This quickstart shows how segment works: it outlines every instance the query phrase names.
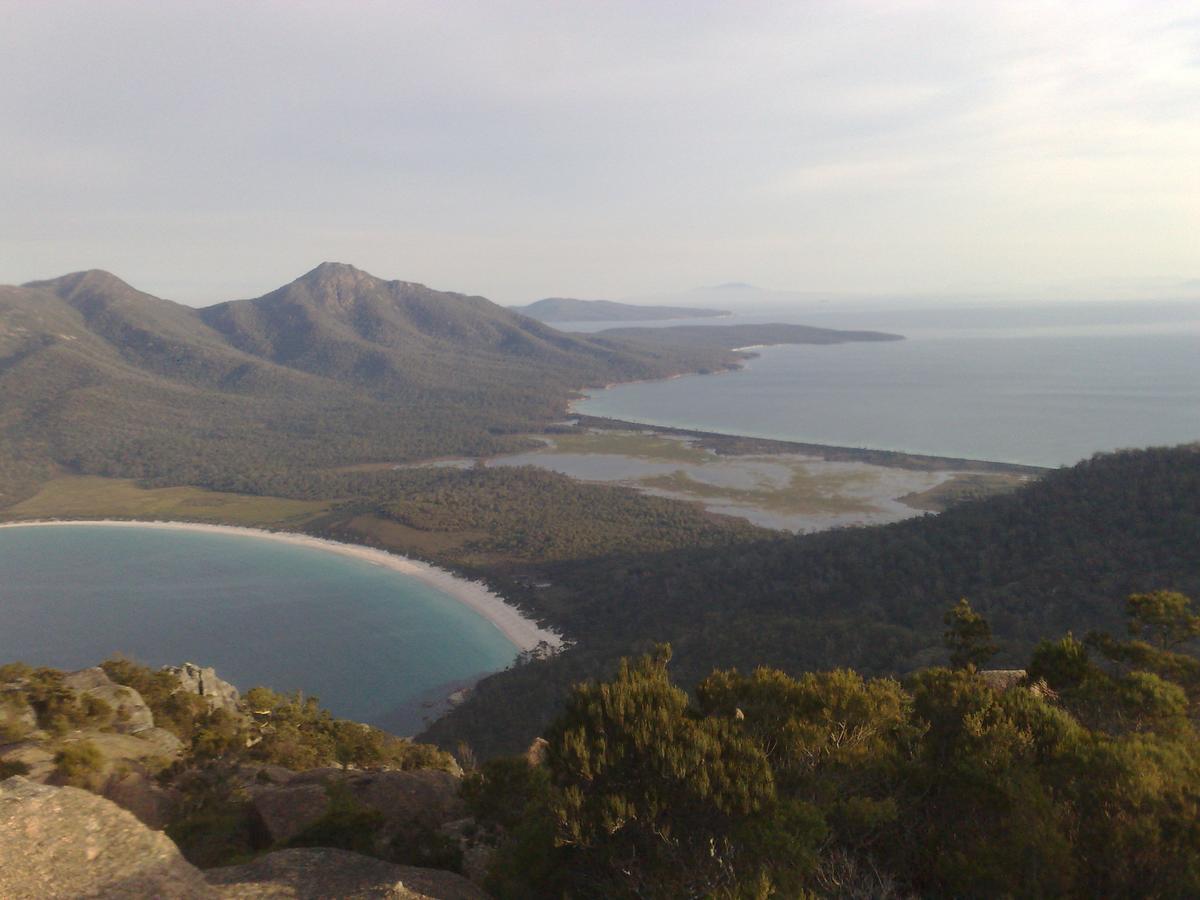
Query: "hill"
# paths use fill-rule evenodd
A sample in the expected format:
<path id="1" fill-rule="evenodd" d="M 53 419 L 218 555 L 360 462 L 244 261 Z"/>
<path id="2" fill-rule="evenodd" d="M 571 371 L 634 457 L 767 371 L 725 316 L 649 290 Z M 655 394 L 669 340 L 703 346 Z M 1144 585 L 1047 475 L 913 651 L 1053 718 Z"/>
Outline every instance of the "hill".
<path id="1" fill-rule="evenodd" d="M 580 389 L 610 383 L 737 367 L 741 358 L 724 340 L 705 342 L 567 334 L 479 297 L 435 290 L 412 282 L 385 281 L 346 264 L 325 263 L 292 282 L 259 298 L 228 302 L 198 310 L 141 292 L 107 272 L 91 271 L 0 289 L 0 507 L 21 499 L 56 471 L 239 489 L 239 479 L 248 483 L 279 470 L 497 453 L 529 445 L 519 434 L 541 429 L 562 415 Z"/>
<path id="2" fill-rule="evenodd" d="M 637 321 L 728 316 L 729 312 L 725 310 L 707 308 L 630 304 L 604 300 L 585 300 L 566 298 L 546 298 L 525 306 L 510 308 L 515 312 L 545 322 Z"/>
<path id="3" fill-rule="evenodd" d="M 736 364 L 731 353 L 633 347 L 613 340 L 566 335 L 486 301 L 405 282 L 383 281 L 344 264 L 325 264 L 266 296 L 197 310 L 140 292 L 109 273 L 92 271 L 0 290 L 0 504 L 20 497 L 55 470 L 208 485 L 216 474 L 251 473 L 295 467 L 500 451 L 521 446 L 510 434 L 534 428 L 560 414 L 576 391 L 587 386 Z"/>
<path id="4" fill-rule="evenodd" d="M 792 673 L 850 666 L 869 674 L 901 673 L 943 661 L 941 613 L 963 596 L 992 622 L 1001 650 L 996 665 L 1023 664 L 1033 644 L 1042 637 L 1122 627 L 1122 598 L 1135 591 L 1165 589 L 1200 594 L 1200 446 L 1103 454 L 1072 468 L 1055 471 L 1012 494 L 962 504 L 940 514 L 887 526 L 559 563 L 540 567 L 537 578 L 555 585 L 554 591 L 512 591 L 513 596 L 580 644 L 555 659 L 532 663 L 482 680 L 469 700 L 430 728 L 423 738 L 450 746 L 463 739 L 484 755 L 517 750 L 543 729 L 572 681 L 612 674 L 620 657 L 641 653 L 654 641 L 668 641 L 676 648 L 675 675 L 688 688 L 715 667 L 773 666 Z"/>

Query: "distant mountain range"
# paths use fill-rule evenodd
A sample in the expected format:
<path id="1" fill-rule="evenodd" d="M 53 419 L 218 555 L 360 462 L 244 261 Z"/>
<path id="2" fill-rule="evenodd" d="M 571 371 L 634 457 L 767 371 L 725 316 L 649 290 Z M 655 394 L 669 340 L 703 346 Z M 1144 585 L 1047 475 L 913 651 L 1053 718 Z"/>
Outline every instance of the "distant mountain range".
<path id="1" fill-rule="evenodd" d="M 325 263 L 292 282 L 259 298 L 224 303 L 198 310 L 144 293 L 98 269 L 0 290 L 0 506 L 58 470 L 240 489 L 239 472 L 262 484 L 263 474 L 282 469 L 500 452 L 520 446 L 516 436 L 562 415 L 569 399 L 586 386 L 737 366 L 740 335 L 703 343 L 567 334 L 479 297 L 441 291 L 404 281 L 385 281 L 346 264 Z"/>
<path id="2" fill-rule="evenodd" d="M 603 300 L 585 300 L 566 298 L 546 298 L 525 306 L 510 308 L 516 312 L 544 322 L 642 321 L 729 316 L 726 310 L 689 307 L 640 305 Z"/>

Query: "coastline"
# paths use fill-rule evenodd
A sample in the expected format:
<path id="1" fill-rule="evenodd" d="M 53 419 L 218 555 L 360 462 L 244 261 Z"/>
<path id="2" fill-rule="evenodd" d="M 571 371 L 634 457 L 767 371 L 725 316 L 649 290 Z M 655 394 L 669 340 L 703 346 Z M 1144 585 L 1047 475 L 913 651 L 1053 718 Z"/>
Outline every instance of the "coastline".
<path id="1" fill-rule="evenodd" d="M 500 631 L 519 652 L 534 650 L 543 643 L 556 650 L 565 645 L 562 636 L 539 625 L 481 582 L 469 581 L 441 568 L 394 553 L 362 545 L 346 543 L 295 532 L 280 532 L 250 527 L 175 521 L 101 519 L 85 520 L 44 519 L 0 523 L 0 528 L 46 527 L 72 525 L 103 527 L 134 527 L 246 536 L 320 550 L 370 563 L 413 578 L 436 589 L 482 616 Z"/>

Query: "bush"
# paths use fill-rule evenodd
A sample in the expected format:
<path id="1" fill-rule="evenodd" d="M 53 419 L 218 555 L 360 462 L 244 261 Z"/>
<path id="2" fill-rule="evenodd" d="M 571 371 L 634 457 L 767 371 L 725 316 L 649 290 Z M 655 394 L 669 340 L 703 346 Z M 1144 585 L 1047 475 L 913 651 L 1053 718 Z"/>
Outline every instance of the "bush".
<path id="1" fill-rule="evenodd" d="M 104 769 L 104 756 L 96 745 L 89 741 L 81 741 L 64 746 L 54 757 L 56 775 L 64 784 L 89 789 L 94 787 L 98 776 Z"/>

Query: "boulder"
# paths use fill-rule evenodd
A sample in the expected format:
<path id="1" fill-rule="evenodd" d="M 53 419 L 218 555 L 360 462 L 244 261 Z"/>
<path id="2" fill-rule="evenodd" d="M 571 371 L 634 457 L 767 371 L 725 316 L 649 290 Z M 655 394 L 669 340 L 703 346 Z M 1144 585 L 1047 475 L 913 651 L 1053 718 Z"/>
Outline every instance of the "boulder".
<path id="1" fill-rule="evenodd" d="M 410 771 L 387 771 L 354 773 L 346 782 L 353 797 L 365 806 L 378 810 L 384 817 L 386 829 L 393 831 L 409 830 L 414 826 L 436 830 L 445 823 L 459 819 L 466 815 L 466 808 L 459 794 L 461 781 L 451 774 L 443 771 L 426 769 Z"/>
<path id="2" fill-rule="evenodd" d="M 459 795 L 460 780 L 449 773 L 437 770 L 393 771 L 345 771 L 334 768 L 319 768 L 293 774 L 284 784 L 257 781 L 245 784 L 254 806 L 273 841 L 287 841 L 321 818 L 330 808 L 329 786 L 334 786 L 363 807 L 378 811 L 383 817 L 382 832 L 388 836 L 423 829 L 436 830 L 446 823 L 463 818 L 466 814 L 465 806 Z"/>
<path id="3" fill-rule="evenodd" d="M 0 761 L 23 763 L 27 768 L 26 776 L 30 779 L 36 781 L 43 781 L 53 773 L 55 768 L 54 759 L 54 754 L 46 749 L 41 743 L 33 740 L 29 740 L 6 746 L 0 753 Z"/>
<path id="4" fill-rule="evenodd" d="M 168 897 L 180 900 L 214 900 L 222 895 L 207 883 L 200 871 L 188 864 L 168 837 L 145 826 L 130 813 L 103 798 L 77 788 L 40 785 L 19 776 L 0 782 L 0 896 L 10 900 L 54 900 L 58 898 L 127 898 Z"/>
<path id="5" fill-rule="evenodd" d="M 253 805 L 273 841 L 278 842 L 288 841 L 325 815 L 330 806 L 330 798 L 324 785 L 320 783 L 300 783 L 302 784 L 264 785 L 251 791 Z"/>
<path id="6" fill-rule="evenodd" d="M 113 710 L 112 728 L 120 733 L 133 734 L 155 727 L 152 712 L 137 691 L 132 688 L 114 683 L 100 667 L 94 667 L 66 674 L 62 684 L 78 693 L 94 697 L 107 703 Z"/>
<path id="7" fill-rule="evenodd" d="M 131 771 L 121 774 L 114 774 L 103 788 L 103 796 L 135 815 L 139 820 L 151 828 L 162 829 L 168 824 L 175 806 L 175 797 L 154 779 L 141 772 Z"/>
<path id="8" fill-rule="evenodd" d="M 399 900 L 487 900 L 488 895 L 463 877 L 449 872 L 393 864 L 347 851 L 323 848 L 297 848 L 270 853 L 248 864 L 207 870 L 209 883 L 220 888 L 224 897 L 263 900 L 267 898 L 290 898 L 297 900 L 392 898 Z"/>
<path id="9" fill-rule="evenodd" d="M 174 675 L 179 679 L 182 690 L 202 696 L 214 708 L 220 708 L 232 713 L 237 713 L 239 709 L 240 694 L 237 688 L 218 677 L 212 667 L 202 667 L 190 662 L 185 662 L 182 666 L 172 667 L 164 667 L 164 670 Z"/>
<path id="10" fill-rule="evenodd" d="M 136 733 L 136 737 L 147 744 L 154 755 L 169 759 L 173 759 L 180 755 L 183 749 L 183 742 L 173 733 L 163 728 L 153 727 Z"/>

